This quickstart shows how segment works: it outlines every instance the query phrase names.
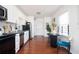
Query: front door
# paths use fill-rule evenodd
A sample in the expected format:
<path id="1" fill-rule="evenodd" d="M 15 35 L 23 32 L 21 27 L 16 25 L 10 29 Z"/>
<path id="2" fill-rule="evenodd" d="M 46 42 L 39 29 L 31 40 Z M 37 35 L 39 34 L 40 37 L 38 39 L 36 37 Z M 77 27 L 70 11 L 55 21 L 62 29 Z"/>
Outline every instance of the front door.
<path id="1" fill-rule="evenodd" d="M 34 26 L 35 30 L 34 28 L 35 36 L 44 36 L 44 20 L 42 19 L 36 19 L 34 23 Z"/>

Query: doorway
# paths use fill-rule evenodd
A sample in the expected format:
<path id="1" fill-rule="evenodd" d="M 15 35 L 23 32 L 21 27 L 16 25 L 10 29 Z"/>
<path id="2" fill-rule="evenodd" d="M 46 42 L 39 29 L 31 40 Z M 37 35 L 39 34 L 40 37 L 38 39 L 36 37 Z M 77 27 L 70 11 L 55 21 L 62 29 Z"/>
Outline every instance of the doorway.
<path id="1" fill-rule="evenodd" d="M 44 26 L 44 22 L 43 18 L 36 18 L 34 21 L 34 35 L 37 36 L 44 36 L 44 31 L 45 33 Z"/>

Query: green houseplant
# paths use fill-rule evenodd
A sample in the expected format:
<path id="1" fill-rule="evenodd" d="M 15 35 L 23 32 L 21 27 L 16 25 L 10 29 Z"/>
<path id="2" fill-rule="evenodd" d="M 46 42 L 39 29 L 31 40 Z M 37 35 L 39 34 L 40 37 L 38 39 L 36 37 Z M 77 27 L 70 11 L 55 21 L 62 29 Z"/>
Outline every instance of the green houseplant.
<path id="1" fill-rule="evenodd" d="M 49 34 L 47 35 L 51 34 L 51 29 L 48 23 L 46 24 L 46 28 L 48 32 L 47 34 Z"/>

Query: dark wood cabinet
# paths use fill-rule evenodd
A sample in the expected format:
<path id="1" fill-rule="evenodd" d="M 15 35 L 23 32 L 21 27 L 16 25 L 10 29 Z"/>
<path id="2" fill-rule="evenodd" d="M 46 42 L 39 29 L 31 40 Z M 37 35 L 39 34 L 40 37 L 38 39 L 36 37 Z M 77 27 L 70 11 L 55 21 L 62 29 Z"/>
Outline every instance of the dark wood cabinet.
<path id="1" fill-rule="evenodd" d="M 15 34 L 11 34 L 13 35 L 7 35 L 5 38 L 5 36 L 2 38 L 0 38 L 0 54 L 14 54 L 15 52 Z"/>

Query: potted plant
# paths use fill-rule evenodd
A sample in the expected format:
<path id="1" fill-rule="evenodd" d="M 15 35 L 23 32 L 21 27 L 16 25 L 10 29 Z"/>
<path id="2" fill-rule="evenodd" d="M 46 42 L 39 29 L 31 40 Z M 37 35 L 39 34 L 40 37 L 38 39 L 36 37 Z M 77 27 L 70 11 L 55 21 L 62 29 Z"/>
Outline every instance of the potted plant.
<path id="1" fill-rule="evenodd" d="M 51 29 L 48 23 L 45 25 L 47 25 L 46 28 L 48 32 L 47 34 L 50 35 L 51 33 Z"/>
<path id="2" fill-rule="evenodd" d="M 53 35 L 50 25 L 47 23 L 47 27 L 46 28 L 48 32 L 47 35 L 48 33 L 48 39 L 50 40 L 48 40 L 50 44 L 51 47 L 57 47 L 57 43 L 56 45 L 57 40 L 57 36 L 55 35 Z"/>

